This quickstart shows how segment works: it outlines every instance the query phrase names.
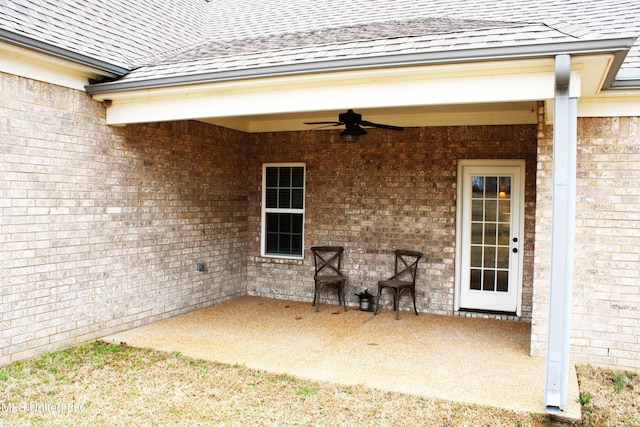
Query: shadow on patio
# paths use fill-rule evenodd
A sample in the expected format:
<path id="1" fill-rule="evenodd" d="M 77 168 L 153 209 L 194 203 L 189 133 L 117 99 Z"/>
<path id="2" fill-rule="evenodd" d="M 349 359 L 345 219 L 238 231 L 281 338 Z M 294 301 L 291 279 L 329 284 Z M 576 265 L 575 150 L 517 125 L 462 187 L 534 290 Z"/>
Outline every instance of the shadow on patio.
<path id="1" fill-rule="evenodd" d="M 368 387 L 459 402 L 478 404 L 531 413 L 544 413 L 543 399 L 545 359 L 529 357 L 530 325 L 523 323 L 433 315 L 424 313 L 417 316 L 407 311 L 400 313 L 400 320 L 396 322 L 394 311 L 382 311 L 377 316 L 351 308 L 345 314 L 338 305 L 322 305 L 319 314 L 307 303 L 247 296 L 106 337 L 104 341 L 123 342 L 134 347 L 146 347 L 167 351 L 179 351 L 186 356 L 230 364 L 241 364 L 251 368 L 316 380 Z M 564 417 L 580 418 L 580 409 L 575 400 L 579 392 L 574 370 L 569 393 L 570 407 Z"/>

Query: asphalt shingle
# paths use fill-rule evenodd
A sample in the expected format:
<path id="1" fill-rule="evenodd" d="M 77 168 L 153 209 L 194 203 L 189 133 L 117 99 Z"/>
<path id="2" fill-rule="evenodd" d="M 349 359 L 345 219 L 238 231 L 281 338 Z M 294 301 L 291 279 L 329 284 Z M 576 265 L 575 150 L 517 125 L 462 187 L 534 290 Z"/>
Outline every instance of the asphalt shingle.
<path id="1" fill-rule="evenodd" d="M 395 55 L 405 53 L 551 42 L 562 40 L 592 40 L 624 34 L 637 36 L 640 31 L 640 1 L 588 0 L 497 0 L 352 0 L 348 3 L 336 0 L 168 0 L 162 2 L 115 0 L 106 3 L 95 0 L 0 0 L 0 29 L 5 30 L 103 61 L 134 70 L 126 78 L 130 80 L 177 76 L 181 74 L 205 73 L 218 70 L 377 55 Z M 640 43 L 635 44 L 622 67 L 623 74 L 640 76 Z"/>

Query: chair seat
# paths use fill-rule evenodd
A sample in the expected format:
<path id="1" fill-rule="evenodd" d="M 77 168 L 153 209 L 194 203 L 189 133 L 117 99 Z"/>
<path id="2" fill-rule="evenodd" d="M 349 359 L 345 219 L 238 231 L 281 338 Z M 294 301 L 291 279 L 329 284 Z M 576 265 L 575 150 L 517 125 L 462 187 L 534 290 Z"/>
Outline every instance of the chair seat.
<path id="1" fill-rule="evenodd" d="M 392 280 L 387 280 L 379 281 L 378 284 L 383 286 L 396 287 L 398 288 L 403 287 L 410 287 L 414 286 L 413 282 L 409 281 L 399 280 L 390 279 Z"/>
<path id="2" fill-rule="evenodd" d="M 334 275 L 328 275 L 326 276 L 316 276 L 316 280 L 321 283 L 337 283 L 342 282 L 346 279 L 342 276 Z"/>

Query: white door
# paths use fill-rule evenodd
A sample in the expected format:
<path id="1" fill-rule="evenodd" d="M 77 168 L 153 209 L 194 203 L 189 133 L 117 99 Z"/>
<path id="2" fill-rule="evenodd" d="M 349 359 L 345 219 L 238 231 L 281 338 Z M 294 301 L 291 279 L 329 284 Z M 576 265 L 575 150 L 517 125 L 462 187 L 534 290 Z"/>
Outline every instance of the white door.
<path id="1" fill-rule="evenodd" d="M 476 161 L 462 162 L 460 167 L 459 184 L 460 192 L 458 202 L 458 231 L 459 235 L 457 291 L 458 299 L 457 308 L 514 313 L 520 314 L 520 308 L 522 265 L 522 243 L 524 212 L 524 161 L 488 161 L 484 165 Z"/>

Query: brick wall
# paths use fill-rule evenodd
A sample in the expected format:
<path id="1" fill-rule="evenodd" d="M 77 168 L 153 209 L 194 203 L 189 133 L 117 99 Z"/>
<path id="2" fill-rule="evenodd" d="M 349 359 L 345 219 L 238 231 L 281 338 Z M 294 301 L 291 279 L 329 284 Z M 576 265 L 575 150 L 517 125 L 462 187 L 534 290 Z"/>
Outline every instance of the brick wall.
<path id="1" fill-rule="evenodd" d="M 84 93 L 5 74 L 0 75 L 0 314 L 0 365 L 62 347 L 231 298 L 244 292 L 247 194 L 243 165 L 246 154 L 240 143 L 243 134 L 195 122 L 171 123 L 114 128 L 104 125 L 105 108 Z M 195 266 L 199 261 L 206 264 L 206 272 L 197 272 Z"/>
<path id="2" fill-rule="evenodd" d="M 527 159 L 525 238 L 524 302 L 522 319 L 528 320 L 531 316 L 535 206 L 536 126 L 488 126 L 484 127 L 441 127 L 408 129 L 401 133 L 377 129 L 372 130 L 357 143 L 344 143 L 337 138 L 338 131 L 295 132 L 264 134 L 251 147 L 247 164 L 247 176 L 249 183 L 249 199 L 247 287 L 250 294 L 309 301 L 313 298 L 313 258 L 308 248 L 314 245 L 339 245 L 345 247 L 344 268 L 349 280 L 348 300 L 355 305 L 353 293 L 367 287 L 372 290 L 378 280 L 389 275 L 393 269 L 392 251 L 398 247 L 422 251 L 426 255 L 419 268 L 417 288 L 418 310 L 449 315 L 453 313 L 457 159 Z M 260 258 L 260 238 L 261 164 L 273 162 L 306 162 L 307 172 L 305 239 L 305 259 L 292 261 Z M 409 298 L 403 298 L 403 306 L 408 309 Z"/>
<path id="3" fill-rule="evenodd" d="M 609 118 L 578 118 L 577 185 L 577 210 L 571 351 L 574 361 L 635 369 L 640 368 L 640 249 L 640 139 L 639 118 L 635 117 Z M 538 356 L 546 355 L 549 282 L 553 128 L 541 122 L 539 128 L 539 147 L 538 198 L 534 309 L 534 325 L 532 329 L 532 354 Z"/>

